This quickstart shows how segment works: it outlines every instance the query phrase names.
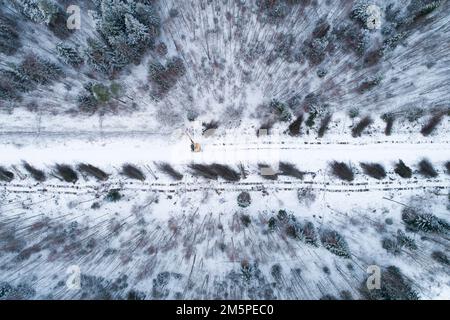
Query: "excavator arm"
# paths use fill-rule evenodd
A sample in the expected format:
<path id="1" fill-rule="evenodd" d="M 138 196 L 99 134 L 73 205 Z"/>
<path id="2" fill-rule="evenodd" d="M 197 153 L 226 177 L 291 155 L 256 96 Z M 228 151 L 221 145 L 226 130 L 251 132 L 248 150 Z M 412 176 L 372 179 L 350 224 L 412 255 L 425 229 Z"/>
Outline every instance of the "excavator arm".
<path id="1" fill-rule="evenodd" d="M 201 145 L 198 143 L 194 142 L 194 141 L 188 132 L 187 131 L 185 132 L 189 139 L 190 139 L 191 143 L 191 151 L 194 152 L 201 152 Z"/>

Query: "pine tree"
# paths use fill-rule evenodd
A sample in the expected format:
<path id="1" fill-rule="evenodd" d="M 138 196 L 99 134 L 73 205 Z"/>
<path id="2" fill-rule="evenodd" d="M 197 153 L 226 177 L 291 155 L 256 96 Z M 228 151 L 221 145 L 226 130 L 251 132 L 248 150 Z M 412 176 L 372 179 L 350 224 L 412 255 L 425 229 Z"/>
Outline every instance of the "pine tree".
<path id="1" fill-rule="evenodd" d="M 418 300 L 418 296 L 417 292 L 413 290 L 411 281 L 403 275 L 401 270 L 394 266 L 390 266 L 382 271 L 381 278 L 381 289 L 369 290 L 367 287 L 367 279 L 363 282 L 361 287 L 361 291 L 364 296 L 364 298 L 372 300 Z"/>
<path id="2" fill-rule="evenodd" d="M 0 100 L 7 101 L 19 100 L 20 99 L 20 95 L 11 84 L 8 80 L 0 76 Z"/>
<path id="3" fill-rule="evenodd" d="M 69 45 L 68 45 L 61 42 L 57 44 L 56 49 L 58 55 L 65 63 L 70 65 L 76 67 L 80 66 L 83 62 L 83 58 L 80 55 L 77 50 Z"/>
<path id="4" fill-rule="evenodd" d="M 137 46 L 131 46 L 128 42 L 128 37 L 124 34 L 117 35 L 119 36 L 110 37 L 109 42 L 111 49 L 112 47 L 111 56 L 111 61 L 110 59 L 111 64 L 115 69 L 119 70 L 121 69 L 130 63 L 137 60 L 136 58 L 137 54 L 136 55 Z"/>
<path id="5" fill-rule="evenodd" d="M 95 70 L 104 74 L 112 74 L 113 70 L 112 60 L 111 59 L 113 54 L 112 53 L 108 46 L 101 42 L 90 38 L 87 40 L 88 46 L 85 52 L 86 62 Z"/>
<path id="6" fill-rule="evenodd" d="M 125 14 L 131 11 L 128 5 L 126 5 L 123 1 L 119 0 L 102 0 L 100 7 L 100 12 L 98 16 L 97 25 L 98 29 L 103 36 L 108 40 L 113 37 L 121 35 L 125 29 Z"/>
<path id="7" fill-rule="evenodd" d="M 20 94 L 34 90 L 39 85 L 44 85 L 49 84 L 61 77 L 64 74 L 59 66 L 45 59 L 39 57 L 33 54 L 29 54 L 17 65 L 12 65 L 10 70 L 0 70 L 0 99 L 5 100 L 20 100 Z"/>
<path id="8" fill-rule="evenodd" d="M 351 18 L 356 20 L 360 22 L 361 24 L 365 24 L 368 17 L 368 15 L 367 10 L 369 5 L 367 1 L 368 0 L 357 0 L 353 5 L 350 16 Z"/>
<path id="9" fill-rule="evenodd" d="M 302 51 L 305 57 L 309 60 L 311 64 L 316 65 L 320 64 L 325 58 L 326 54 L 326 50 L 329 44 L 329 42 L 325 36 L 324 38 L 322 38 L 308 39 L 304 41 Z"/>
<path id="10" fill-rule="evenodd" d="M 284 215 L 285 215 L 283 220 L 282 220 L 284 224 L 284 230 L 287 236 L 297 240 L 304 240 L 301 235 L 302 227 L 300 223 L 297 220 L 294 215 L 291 214 L 287 215 L 286 211 L 280 209 L 279 214 Z"/>
<path id="11" fill-rule="evenodd" d="M 333 230 L 325 230 L 321 232 L 321 241 L 324 247 L 331 252 L 336 255 L 346 258 L 350 258 L 350 254 L 347 242 L 345 240 L 342 235 L 341 235 L 337 232 Z"/>
<path id="12" fill-rule="evenodd" d="M 49 24 L 51 21 L 53 16 L 57 14 L 59 11 L 58 7 L 56 3 L 50 0 L 17 0 L 13 3 L 19 11 L 26 17 L 32 21 L 36 23 L 42 23 Z"/>
<path id="13" fill-rule="evenodd" d="M 99 102 L 98 104 L 98 102 L 95 98 L 92 93 L 86 93 L 79 95 L 77 98 L 77 104 L 80 111 L 86 113 L 91 114 L 95 113 L 98 109 Z"/>
<path id="14" fill-rule="evenodd" d="M 147 49 L 153 46 L 155 41 L 155 37 L 159 35 L 160 25 L 160 20 L 156 10 L 151 5 L 132 1 L 116 0 L 98 0 L 96 3 L 97 11 L 95 15 L 95 19 L 97 30 L 105 41 L 105 46 L 110 48 L 107 59 L 109 66 L 108 68 L 101 67 L 96 63 L 92 64 L 95 70 L 108 74 L 121 69 L 131 63 L 138 63 Z M 102 56 L 98 49 L 93 50 Z M 88 60 L 93 62 L 93 59 Z"/>
<path id="15" fill-rule="evenodd" d="M 375 163 L 360 163 L 361 168 L 362 168 L 364 173 L 372 177 L 380 180 L 385 178 L 386 176 L 386 172 L 383 166 L 379 164 Z"/>
<path id="16" fill-rule="evenodd" d="M 438 176 L 438 174 L 437 172 L 432 165 L 427 159 L 424 159 L 420 161 L 418 165 L 419 167 L 419 173 L 424 176 L 433 178 Z"/>
<path id="17" fill-rule="evenodd" d="M 0 299 L 3 299 L 1 300 L 8 298 L 13 293 L 14 289 L 8 282 L 0 282 Z"/>
<path id="18" fill-rule="evenodd" d="M 444 252 L 440 251 L 433 251 L 431 255 L 432 259 L 440 263 L 445 266 L 449 266 L 450 264 L 450 260 Z"/>
<path id="19" fill-rule="evenodd" d="M 438 0 L 431 1 L 433 0 L 426 1 L 420 0 L 412 0 L 408 6 L 407 9 L 408 13 L 409 11 L 409 16 L 406 22 L 404 23 L 409 24 L 411 24 L 431 13 L 436 9 L 442 4 L 446 1 Z"/>
<path id="20" fill-rule="evenodd" d="M 403 178 L 411 178 L 412 174 L 412 170 L 401 160 L 399 160 L 399 161 L 395 166 L 394 172 L 399 175 Z"/>
<path id="21" fill-rule="evenodd" d="M 26 92 L 31 90 L 34 88 L 34 84 L 26 79 L 27 78 L 19 73 L 15 65 L 12 70 L 0 70 L 0 79 L 2 80 L 1 85 L 4 89 L 8 91 L 7 94 L 12 96 L 16 96 L 19 92 Z"/>
<path id="22" fill-rule="evenodd" d="M 390 237 L 387 237 L 382 239 L 382 248 L 386 250 L 388 252 L 394 255 L 398 255 L 401 253 L 401 249 L 397 241 Z"/>
<path id="23" fill-rule="evenodd" d="M 58 8 L 57 4 L 50 0 L 41 0 L 39 1 L 38 2 L 38 7 L 44 17 L 44 21 L 43 22 L 48 25 L 53 20 L 54 16 L 58 14 L 60 11 L 59 6 Z"/>
<path id="24" fill-rule="evenodd" d="M 131 15 L 127 14 L 125 17 L 125 23 L 128 42 L 131 45 L 141 46 L 142 44 L 147 43 L 150 39 L 149 31 L 147 27 L 141 23 Z"/>
<path id="25" fill-rule="evenodd" d="M 276 115 L 280 121 L 290 121 L 292 116 L 290 112 L 285 104 L 275 99 L 273 99 L 270 103 L 270 108 Z"/>
<path id="26" fill-rule="evenodd" d="M 26 80 L 38 85 L 44 85 L 49 84 L 53 81 L 59 78 L 62 74 L 61 68 L 57 65 L 49 61 L 39 57 L 33 54 L 28 54 L 22 61 L 18 67 L 17 72 Z"/>
<path id="27" fill-rule="evenodd" d="M 414 239 L 410 237 L 407 236 L 402 230 L 398 229 L 397 232 L 397 237 L 396 235 L 398 245 L 401 247 L 405 247 L 412 250 L 416 250 L 417 248 L 417 246 Z"/>
<path id="28" fill-rule="evenodd" d="M 318 238 L 314 225 L 312 222 L 306 221 L 301 227 L 299 236 L 301 240 L 308 244 L 312 245 L 317 246 Z"/>
<path id="29" fill-rule="evenodd" d="M 0 166 L 0 181 L 9 182 L 11 182 L 14 178 L 14 173 Z"/>
<path id="30" fill-rule="evenodd" d="M 159 36 L 161 24 L 161 20 L 157 11 L 154 6 L 148 4 L 138 3 L 135 8 L 135 12 L 132 17 L 135 17 L 144 25 L 148 27 L 150 36 L 155 37 Z"/>
<path id="31" fill-rule="evenodd" d="M 350 182 L 354 180 L 354 174 L 352 169 L 351 166 L 350 166 L 343 162 L 339 162 L 335 161 L 330 164 L 332 171 L 333 175 L 343 180 Z"/>
<path id="32" fill-rule="evenodd" d="M 273 217 L 271 217 L 268 221 L 268 227 L 270 232 L 276 231 L 275 230 L 277 226 L 277 220 Z"/>
<path id="33" fill-rule="evenodd" d="M 13 20 L 7 17 L 0 11 L 0 53 L 3 53 L 7 55 L 13 55 L 21 45 L 20 42 L 19 35 L 17 31 L 17 23 Z"/>
<path id="34" fill-rule="evenodd" d="M 17 1 L 13 2 L 16 7 L 22 14 L 23 15 L 32 21 L 38 23 L 45 21 L 45 17 L 44 13 L 40 10 L 39 5 L 40 0 L 15 0 Z"/>
<path id="35" fill-rule="evenodd" d="M 59 38 L 64 39 L 68 37 L 72 31 L 66 28 L 67 18 L 68 16 L 63 7 L 59 5 L 56 0 L 17 0 L 12 3 L 18 11 L 25 17 L 34 23 L 43 24 L 47 26 L 51 32 Z"/>
<path id="36" fill-rule="evenodd" d="M 151 61 L 149 65 L 149 76 L 150 80 L 155 84 L 154 93 L 153 93 L 156 98 L 159 98 L 172 88 L 176 83 L 180 77 L 186 73 L 186 69 L 182 60 L 178 57 L 174 57 L 169 60 L 165 66 L 158 62 Z"/>
<path id="37" fill-rule="evenodd" d="M 258 0 L 257 4 L 261 11 L 263 11 L 267 17 L 269 22 L 274 23 L 279 20 L 284 18 L 289 12 L 289 8 L 286 3 L 281 1 L 265 0 Z"/>
<path id="38" fill-rule="evenodd" d="M 244 208 L 249 206 L 251 203 L 251 198 L 249 193 L 247 192 L 241 192 L 238 196 L 237 201 L 239 206 Z"/>
<path id="39" fill-rule="evenodd" d="M 115 202 L 119 201 L 122 197 L 122 196 L 119 191 L 121 190 L 117 189 L 111 189 L 108 193 L 106 197 L 106 200 L 111 202 Z"/>
<path id="40" fill-rule="evenodd" d="M 450 226 L 447 222 L 443 220 L 438 218 L 430 213 L 420 213 L 409 207 L 403 210 L 402 215 L 402 221 L 407 225 L 407 230 L 416 232 L 418 231 L 440 233 L 450 230 Z"/>

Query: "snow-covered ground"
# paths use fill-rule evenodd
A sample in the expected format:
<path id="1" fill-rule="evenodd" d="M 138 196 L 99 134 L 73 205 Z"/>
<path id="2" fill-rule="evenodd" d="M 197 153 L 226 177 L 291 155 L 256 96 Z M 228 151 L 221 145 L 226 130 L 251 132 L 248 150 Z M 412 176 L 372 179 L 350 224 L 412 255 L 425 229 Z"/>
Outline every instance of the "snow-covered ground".
<path id="1" fill-rule="evenodd" d="M 38 0 L 0 2 L 0 37 L 14 44 L 14 51 L 0 43 L 0 298 L 41 299 L 354 299 L 367 298 L 366 281 L 369 266 L 377 266 L 384 272 L 390 266 L 398 267 L 404 277 L 392 286 L 389 276 L 381 279 L 384 297 L 450 299 L 450 171 L 449 64 L 450 1 L 294 1 L 174 0 L 140 1 L 139 21 L 128 16 L 139 8 L 135 1 L 81 1 L 82 28 L 61 39 L 39 15 L 46 14 Z M 222 177 L 202 178 L 192 164 L 226 165 L 239 176 L 231 181 Z M 149 40 L 149 26 L 153 28 L 152 44 L 119 69 L 102 71 L 124 58 L 118 47 L 133 55 L 140 38 Z M 332 173 L 331 162 L 345 162 L 355 175 L 353 181 L 343 181 Z M 74 67 L 56 50 L 59 43 L 71 46 L 83 63 Z M 380 28 L 368 28 L 366 8 L 370 3 L 380 10 Z M 80 163 L 94 165 L 108 174 L 100 181 L 79 171 Z M 387 175 L 379 179 L 366 175 L 361 163 L 380 164 Z M 73 182 L 65 182 L 56 165 L 68 165 L 78 176 Z M 411 169 L 411 178 L 402 178 L 394 169 L 400 159 Z M 140 170 L 145 178 L 131 179 L 123 173 L 126 163 Z M 283 175 L 278 166 L 285 162 L 298 168 L 300 176 Z M 47 79 L 48 71 L 41 61 L 54 63 L 63 74 Z M 351 132 L 367 116 L 373 121 L 358 137 Z M 421 172 L 419 162 L 426 158 L 436 173 L 428 176 Z M 98 40 L 103 49 L 89 55 L 88 37 Z M 410 210 L 421 214 L 415 230 L 405 215 Z M 25 162 L 46 175 L 38 182 L 24 166 Z M 333 116 L 323 137 L 319 137 L 320 123 L 328 114 Z M 202 147 L 200 153 L 191 152 L 188 134 Z M 178 180 L 160 168 L 167 163 L 181 176 Z M 436 127 L 428 135 L 421 132 L 439 114 Z M 280 175 L 264 176 L 259 166 L 267 165 Z M 391 135 L 385 135 L 386 119 L 394 119 Z M 298 132 L 292 137 L 292 123 L 303 118 Z M 161 97 L 155 93 L 160 86 L 169 88 Z M 81 276 L 79 289 L 69 281 Z M 93 86 L 109 91 L 100 96 Z M 174 61 L 180 62 L 174 70 L 167 67 Z M 58 2 L 56 9 L 63 10 L 65 1 Z M 204 132 L 207 127 L 216 124 L 218 129 Z M 399 292 L 410 285 L 406 296 Z M 83 106 L 86 96 L 91 105 Z"/>
<path id="2" fill-rule="evenodd" d="M 395 264 L 413 283 L 421 299 L 450 299 L 450 286 L 447 268 L 429 259 L 435 250 L 448 251 L 448 239 L 433 235 L 426 239 L 415 236 L 417 250 L 404 249 L 395 256 L 381 247 L 382 238 L 395 236 L 398 229 L 403 229 L 401 209 L 414 203 L 443 219 L 448 219 L 447 199 L 450 186 L 450 179 L 444 166 L 450 157 L 449 142 L 445 133 L 424 138 L 420 133 L 406 132 L 420 127 L 406 129 L 399 125 L 392 136 L 382 134 L 382 122 L 377 122 L 360 138 L 350 137 L 351 123 L 342 124 L 346 117 L 337 115 L 327 135 L 319 140 L 313 133 L 292 137 L 283 133 L 284 128 L 274 128 L 270 135 L 257 137 L 251 123 L 244 127 L 218 130 L 210 137 L 202 137 L 200 124 L 187 129 L 202 146 L 202 153 L 192 153 L 183 128 L 170 133 L 94 131 L 78 133 L 61 125 L 58 131 L 22 132 L 2 132 L 0 163 L 20 174 L 13 181 L 1 183 L 0 232 L 9 239 L 7 248 L 0 260 L 3 270 L 1 280 L 16 284 L 28 282 L 41 298 L 126 297 L 131 289 L 145 293 L 146 298 L 251 298 L 318 299 L 328 294 L 338 298 L 358 298 L 370 265 L 386 266 Z M 311 221 L 318 231 L 332 228 L 344 236 L 351 252 L 351 258 L 338 258 L 320 246 L 312 246 L 287 237 L 282 230 L 268 231 L 268 221 L 283 209 L 301 221 Z M 45 182 L 37 183 L 21 168 L 21 161 L 26 161 L 50 173 L 57 162 L 72 165 L 87 161 L 112 174 L 105 183 L 84 177 L 72 185 L 50 176 Z M 210 180 L 194 176 L 187 167 L 190 163 L 215 163 L 237 166 L 243 164 L 249 175 L 237 182 Z M 306 173 L 302 180 L 281 176 L 276 180 L 266 180 L 259 173 L 257 163 L 277 165 L 278 161 L 290 162 Z M 333 160 L 352 162 L 356 174 L 354 182 L 344 182 L 331 176 L 329 164 Z M 384 164 L 388 177 L 380 181 L 366 176 L 358 166 L 359 162 L 375 162 Z M 85 287 L 80 290 L 69 290 L 66 285 L 67 269 L 72 266 L 80 267 Z M 120 174 L 123 163 L 132 163 L 143 169 L 148 178 L 144 181 L 129 180 Z M 440 175 L 435 178 L 424 178 L 416 172 L 416 162 L 428 157 Z M 393 166 L 400 158 L 415 171 L 412 179 L 404 179 L 393 173 Z M 166 162 L 185 175 L 180 182 L 158 170 L 158 162 Z M 258 269 L 250 282 L 242 282 L 242 264 L 247 261 Z M 236 197 L 243 191 L 249 192 L 252 202 L 248 208 L 238 207 Z M 112 188 L 118 190 L 123 197 L 115 203 L 104 199 Z M 447 132 L 448 121 L 439 126 L 440 133 Z M 297 196 L 306 189 L 308 197 Z M 241 218 L 248 215 L 249 222 Z"/>
<path id="3" fill-rule="evenodd" d="M 257 298 L 316 299 L 328 294 L 339 297 L 343 290 L 349 291 L 354 298 L 359 297 L 359 289 L 367 275 L 366 269 L 370 265 L 396 265 L 412 280 L 422 299 L 448 299 L 450 294 L 447 269 L 428 258 L 433 250 L 447 250 L 448 240 L 433 235 L 426 240 L 414 235 L 419 248 L 415 250 L 407 249 L 395 256 L 386 252 L 381 246 L 381 238 L 396 234 L 396 230 L 403 228 L 401 217 L 402 203 L 410 206 L 412 196 L 422 206 L 442 218 L 448 218 L 443 199 L 447 198 L 448 182 L 447 177 L 444 190 L 420 181 L 418 189 L 398 188 L 391 190 L 372 189 L 368 192 L 356 192 L 340 189 L 339 193 L 313 188 L 314 200 L 298 203 L 297 188 L 272 188 L 270 184 L 251 190 L 252 204 L 246 208 L 236 206 L 237 187 L 221 190 L 212 187 L 186 193 L 181 187 L 174 192 L 154 193 L 142 183 L 121 185 L 122 200 L 112 203 L 104 200 L 107 188 L 86 188 L 82 185 L 68 187 L 65 193 L 54 193 L 55 186 L 47 185 L 43 191 L 31 186 L 19 188 L 23 192 L 15 193 L 13 188 L 3 188 L 1 214 L 2 235 L 9 234 L 15 239 L 25 241 L 30 255 L 22 253 L 18 259 L 13 252 L 2 255 L 2 280 L 14 283 L 29 282 L 41 297 L 62 298 L 80 298 L 83 292 L 89 297 L 103 297 L 103 289 L 116 298 L 123 297 L 130 288 L 145 292 L 148 298 Z M 352 256 L 348 259 L 333 256 L 322 247 L 317 248 L 289 238 L 280 231 L 268 232 L 267 221 L 281 209 L 285 209 L 300 221 L 312 221 L 318 230 L 329 228 L 339 231 L 347 240 Z M 86 288 L 82 291 L 68 290 L 65 284 L 67 277 L 66 269 L 73 265 L 79 266 L 83 274 L 114 280 L 126 274 L 127 289 L 110 289 L 111 283 L 102 283 L 106 289 Z M 242 261 L 257 262 L 263 278 L 248 283 L 240 281 Z M 271 275 L 271 267 L 281 265 L 281 280 L 275 280 Z M 168 283 L 158 284 L 155 280 L 167 276 L 166 272 L 173 273 Z M 240 216 L 249 214 L 250 224 L 245 227 Z M 159 290 L 163 290 L 167 295 L 158 296 Z M 101 207 L 96 209 L 92 203 L 100 203 Z M 386 224 L 388 217 L 394 223 Z"/>

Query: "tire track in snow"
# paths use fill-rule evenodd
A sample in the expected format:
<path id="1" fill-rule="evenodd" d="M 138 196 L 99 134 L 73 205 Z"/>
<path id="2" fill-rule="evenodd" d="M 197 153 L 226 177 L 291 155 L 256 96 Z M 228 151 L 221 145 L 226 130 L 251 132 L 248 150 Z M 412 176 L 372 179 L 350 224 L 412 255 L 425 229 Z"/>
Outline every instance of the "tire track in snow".
<path id="1" fill-rule="evenodd" d="M 0 186 L 5 193 L 21 193 L 25 194 L 42 193 L 77 195 L 86 194 L 105 194 L 108 190 L 115 189 L 119 189 L 127 191 L 147 192 L 170 193 L 175 194 L 197 192 L 209 190 L 220 192 L 261 191 L 267 190 L 284 191 L 293 191 L 305 188 L 311 188 L 318 191 L 338 193 L 351 192 L 392 191 L 433 189 L 446 190 L 450 189 L 450 182 L 446 179 L 427 179 L 423 180 L 413 179 L 402 181 L 378 181 L 347 183 L 345 182 L 334 183 L 336 182 L 300 181 L 281 180 L 271 181 L 246 181 L 240 182 L 214 181 L 188 182 L 163 183 L 131 182 L 118 182 L 98 184 L 73 185 L 67 184 L 29 185 L 19 183 L 11 184 L 2 183 Z"/>
<path id="2" fill-rule="evenodd" d="M 294 138 L 283 135 L 275 135 L 258 138 L 251 136 L 237 136 L 205 138 L 199 137 L 197 141 L 202 145 L 202 152 L 192 153 L 190 149 L 190 143 L 187 137 L 181 136 L 174 140 L 160 139 L 149 139 L 148 135 L 141 133 L 129 136 L 105 137 L 98 140 L 94 139 L 76 138 L 61 136 L 61 141 L 54 141 L 56 135 L 46 138 L 39 136 L 39 141 L 31 141 L 14 144 L 10 139 L 7 145 L 2 146 L 3 151 L 0 155 L 0 163 L 4 165 L 18 163 L 26 159 L 32 164 L 32 158 L 37 165 L 50 165 L 60 162 L 88 162 L 96 166 L 109 165 L 121 165 L 127 162 L 138 164 L 154 161 L 168 162 L 173 165 L 184 164 L 195 162 L 238 164 L 242 162 L 253 162 L 258 163 L 264 160 L 271 162 L 274 158 L 281 160 L 308 158 L 313 164 L 319 161 L 326 163 L 334 157 L 350 160 L 353 156 L 361 160 L 365 154 L 369 158 L 376 157 L 379 161 L 388 160 L 397 160 L 406 157 L 410 159 L 425 156 L 442 161 L 443 157 L 450 158 L 450 140 L 431 140 L 434 138 L 426 138 L 414 140 L 407 137 L 397 137 L 392 139 L 379 139 L 368 137 L 352 139 L 324 140 L 305 140 L 301 137 Z M 308 152 L 307 157 L 299 152 Z"/>
<path id="3" fill-rule="evenodd" d="M 442 141 L 434 142 L 431 140 L 420 140 L 416 141 L 404 140 L 388 140 L 362 141 L 358 142 L 345 140 L 336 140 L 334 141 L 313 141 L 281 142 L 263 141 L 237 142 L 227 143 L 229 142 L 206 144 L 216 147 L 239 146 L 244 146 L 241 150 L 252 150 L 261 149 L 264 147 L 245 147 L 249 145 L 268 145 L 270 149 L 305 149 L 305 146 L 340 146 L 344 145 L 353 146 L 361 146 L 380 145 L 384 144 L 389 145 L 427 145 L 425 144 L 434 145 L 449 145 L 450 141 Z"/>

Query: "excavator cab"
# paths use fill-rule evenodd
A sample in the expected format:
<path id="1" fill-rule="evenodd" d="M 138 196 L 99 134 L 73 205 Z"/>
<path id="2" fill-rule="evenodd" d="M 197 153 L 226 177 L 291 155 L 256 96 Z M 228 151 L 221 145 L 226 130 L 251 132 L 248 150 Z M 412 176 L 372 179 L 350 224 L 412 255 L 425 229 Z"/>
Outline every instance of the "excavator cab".
<path id="1" fill-rule="evenodd" d="M 201 147 L 199 143 L 196 143 L 192 141 L 191 146 L 191 151 L 194 152 L 201 152 Z"/>
<path id="2" fill-rule="evenodd" d="M 196 153 L 201 152 L 201 145 L 198 143 L 194 142 L 194 141 L 188 132 L 186 130 L 186 135 L 187 135 L 191 142 L 191 151 Z"/>

